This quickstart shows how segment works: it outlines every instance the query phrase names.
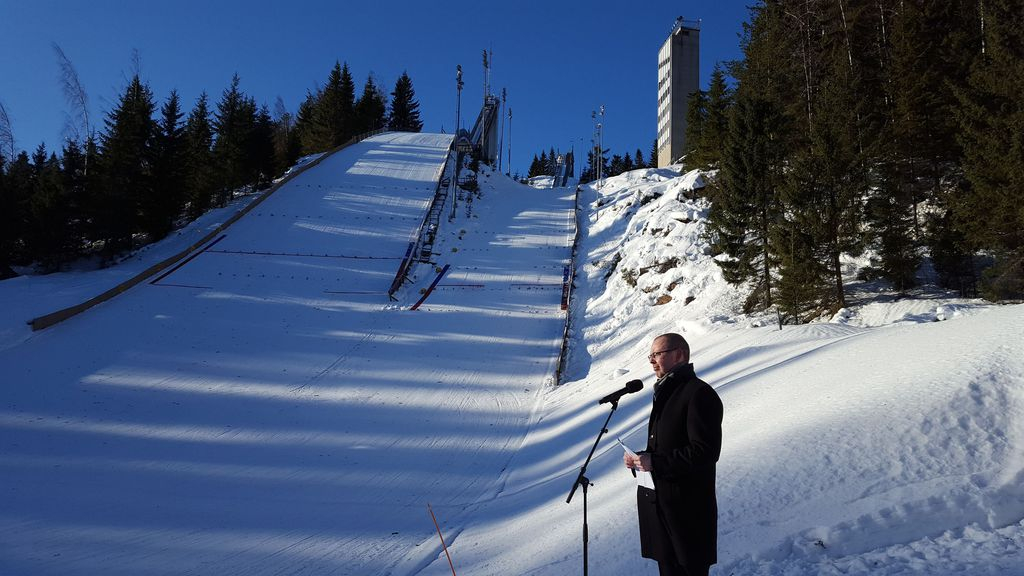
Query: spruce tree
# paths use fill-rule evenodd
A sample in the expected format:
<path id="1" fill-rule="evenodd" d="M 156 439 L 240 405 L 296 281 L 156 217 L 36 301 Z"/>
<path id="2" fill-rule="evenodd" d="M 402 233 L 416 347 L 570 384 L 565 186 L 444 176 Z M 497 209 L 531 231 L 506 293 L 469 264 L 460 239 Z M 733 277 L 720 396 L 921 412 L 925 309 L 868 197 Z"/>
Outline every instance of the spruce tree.
<path id="1" fill-rule="evenodd" d="M 636 169 L 648 167 L 648 165 L 645 161 L 642 152 L 640 148 L 636 148 L 634 159 L 633 162 Z"/>
<path id="2" fill-rule="evenodd" d="M 132 248 L 132 236 L 139 228 L 139 208 L 141 200 L 152 194 L 152 183 L 151 172 L 153 157 L 153 140 L 156 130 L 153 114 L 155 107 L 149 87 L 136 75 L 131 80 L 124 93 L 105 121 L 106 129 L 102 139 L 102 158 L 105 181 L 96 204 L 97 230 L 104 245 L 104 254 L 108 260 L 121 251 Z"/>
<path id="3" fill-rule="evenodd" d="M 217 184 L 214 170 L 212 150 L 213 140 L 213 131 L 210 121 L 206 92 L 199 97 L 187 120 L 184 131 L 185 143 L 185 177 L 184 196 L 187 206 L 186 212 L 189 219 L 195 219 L 212 206 Z"/>
<path id="4" fill-rule="evenodd" d="M 968 86 L 960 95 L 962 110 L 959 117 L 961 129 L 960 136 L 964 151 L 963 164 L 969 184 L 952 203 L 953 214 L 958 228 L 971 248 L 990 252 L 995 258 L 995 265 L 985 273 L 984 289 L 986 297 L 993 299 L 1024 298 L 1024 165 L 1024 104 L 1021 97 L 1024 92 L 1024 28 L 1021 24 L 1021 3 L 1013 0 L 993 0 L 984 2 L 984 53 L 979 55 L 970 72 Z"/>
<path id="5" fill-rule="evenodd" d="M 295 124 L 295 131 L 300 144 L 301 154 L 310 155 L 327 149 L 321 147 L 321 140 L 317 128 L 315 119 L 319 96 L 319 92 L 315 93 L 307 91 L 306 98 L 300 104 L 296 115 Z"/>
<path id="6" fill-rule="evenodd" d="M 415 98 L 415 93 L 411 80 L 405 71 L 396 82 L 394 90 L 391 94 L 392 98 L 389 125 L 389 131 L 421 132 L 423 125 L 420 119 L 418 102 Z"/>
<path id="7" fill-rule="evenodd" d="M 44 146 L 40 145 L 33 156 L 33 177 L 32 195 L 29 201 L 29 222 L 26 244 L 29 257 L 37 262 L 43 272 L 48 273 L 58 270 L 62 264 L 77 256 L 77 248 L 70 230 L 71 218 L 70 205 L 66 196 L 61 172 L 60 163 L 55 154 L 48 154 Z"/>
<path id="8" fill-rule="evenodd" d="M 327 82 L 317 97 L 313 115 L 312 130 L 309 136 L 309 145 L 317 151 L 324 151 L 343 144 L 354 134 L 354 87 L 347 63 L 343 66 L 337 61 L 328 77 Z"/>
<path id="9" fill-rule="evenodd" d="M 342 122 L 337 144 L 342 144 L 346 142 L 358 132 L 356 125 L 355 110 L 355 88 L 353 79 L 346 62 L 342 68 L 340 91 L 340 102 Z"/>
<path id="10" fill-rule="evenodd" d="M 27 264 L 25 240 L 28 231 L 29 213 L 29 203 L 32 193 L 34 174 L 33 168 L 27 152 L 21 151 L 13 161 L 8 163 L 4 183 L 5 192 L 4 211 L 0 216 L 3 220 L 4 226 L 0 233 L 4 240 L 5 255 L 0 258 L 6 259 L 8 264 L 13 265 Z"/>
<path id="11" fill-rule="evenodd" d="M 723 154 L 723 146 L 728 130 L 728 112 L 732 102 L 732 96 L 725 79 L 725 74 L 721 67 L 716 64 L 711 79 L 705 105 L 705 113 L 699 140 L 694 147 L 694 160 L 687 163 L 700 168 L 709 169 L 718 168 Z"/>
<path id="12" fill-rule="evenodd" d="M 248 161 L 249 181 L 259 189 L 266 188 L 277 174 L 275 167 L 274 140 L 274 123 L 268 107 L 264 105 L 259 108 L 255 115 L 252 128 L 249 133 L 246 151 L 246 157 Z M 255 107 L 255 102 L 250 100 L 250 105 Z"/>
<path id="13" fill-rule="evenodd" d="M 658 154 L 657 137 L 652 142 L 649 157 L 648 167 L 653 168 L 658 168 Z"/>
<path id="14" fill-rule="evenodd" d="M 607 176 L 616 176 L 623 173 L 624 170 L 623 165 L 623 157 L 617 154 L 614 154 L 611 159 Z"/>
<path id="15" fill-rule="evenodd" d="M 8 188 L 6 180 L 6 167 L 7 161 L 0 150 L 0 280 L 17 276 L 11 267 L 11 256 L 15 240 L 14 233 L 16 226 L 13 220 L 16 214 L 16 210 L 13 204 L 11 192 Z"/>
<path id="16" fill-rule="evenodd" d="M 781 143 L 785 120 L 775 104 L 759 96 L 743 94 L 731 111 L 721 170 L 710 186 L 712 205 L 709 212 L 706 232 L 715 253 L 725 256 L 716 260 L 728 282 L 749 287 L 750 293 L 743 309 L 747 312 L 770 307 L 774 303 L 772 290 L 778 257 L 775 241 L 783 211 L 780 191 L 784 164 L 784 150 Z"/>
<path id="17" fill-rule="evenodd" d="M 372 74 L 367 77 L 362 94 L 355 106 L 355 133 L 365 133 L 382 128 L 386 125 L 387 103 L 387 96 L 376 84 Z"/>
<path id="18" fill-rule="evenodd" d="M 97 153 L 95 143 L 92 137 L 87 137 L 85 141 L 85 150 L 81 148 L 76 140 L 68 140 L 65 145 L 60 162 L 63 193 L 63 200 L 66 204 L 67 215 L 65 236 L 62 240 L 67 262 L 81 256 L 85 250 L 86 240 L 91 230 L 88 219 L 90 207 L 96 188 L 96 184 L 99 180 L 95 174 L 96 170 L 89 171 L 88 166 L 96 166 Z"/>
<path id="19" fill-rule="evenodd" d="M 707 116 L 707 93 L 698 89 L 698 90 L 689 95 L 687 102 L 687 111 L 686 116 L 687 122 L 685 134 L 686 142 L 683 165 L 685 170 L 690 170 L 702 167 L 696 152 L 702 141 L 704 126 Z"/>
<path id="20" fill-rule="evenodd" d="M 216 198 L 217 205 L 224 206 L 232 197 L 234 191 L 253 182 L 252 161 L 247 155 L 250 143 L 251 132 L 254 128 L 256 109 L 255 102 L 245 96 L 239 89 L 239 76 L 235 74 L 229 87 L 223 93 L 217 107 L 212 125 L 216 136 L 213 146 L 213 158 L 218 180 Z"/>
<path id="21" fill-rule="evenodd" d="M 177 91 L 172 90 L 167 100 L 162 107 L 154 141 L 154 156 L 152 172 L 153 180 L 151 197 L 143 199 L 140 208 L 140 223 L 143 231 L 147 233 L 151 241 L 159 240 L 164 237 L 173 229 L 174 223 L 180 214 L 185 202 L 184 194 L 186 187 L 186 144 L 179 97 Z"/>

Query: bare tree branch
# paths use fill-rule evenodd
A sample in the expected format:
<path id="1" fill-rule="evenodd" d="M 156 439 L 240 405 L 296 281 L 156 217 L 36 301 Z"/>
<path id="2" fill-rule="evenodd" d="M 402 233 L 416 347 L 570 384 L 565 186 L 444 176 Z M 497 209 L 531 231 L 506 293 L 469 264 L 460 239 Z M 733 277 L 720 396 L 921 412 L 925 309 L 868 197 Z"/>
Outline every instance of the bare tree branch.
<path id="1" fill-rule="evenodd" d="M 0 101 L 0 154 L 4 155 L 8 160 L 13 161 L 15 153 L 14 138 L 9 117 L 5 108 Z"/>
<path id="2" fill-rule="evenodd" d="M 68 57 L 57 43 L 53 41 L 52 46 L 57 56 L 58 66 L 60 71 L 59 78 L 64 95 L 70 109 L 66 116 L 64 132 L 65 137 L 80 142 L 92 136 L 92 132 L 88 109 L 88 100 L 87 95 L 81 83 L 77 72 Z"/>

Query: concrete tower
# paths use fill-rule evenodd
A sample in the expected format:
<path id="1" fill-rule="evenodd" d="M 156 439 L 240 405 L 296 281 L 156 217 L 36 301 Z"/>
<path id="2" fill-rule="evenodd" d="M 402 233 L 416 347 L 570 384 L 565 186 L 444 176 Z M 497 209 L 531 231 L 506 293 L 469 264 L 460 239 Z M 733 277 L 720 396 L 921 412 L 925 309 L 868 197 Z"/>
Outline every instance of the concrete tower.
<path id="1" fill-rule="evenodd" d="M 663 167 L 675 162 L 684 154 L 686 145 L 687 109 L 689 96 L 699 89 L 699 22 L 687 21 L 680 17 L 676 20 L 671 32 L 659 51 L 658 62 L 658 99 L 657 166 Z"/>

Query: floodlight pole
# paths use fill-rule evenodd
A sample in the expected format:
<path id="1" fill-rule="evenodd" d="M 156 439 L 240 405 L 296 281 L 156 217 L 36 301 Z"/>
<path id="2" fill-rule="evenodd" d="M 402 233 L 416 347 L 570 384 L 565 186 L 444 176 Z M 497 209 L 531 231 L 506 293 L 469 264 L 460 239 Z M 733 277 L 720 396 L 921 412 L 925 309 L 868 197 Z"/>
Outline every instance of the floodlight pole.
<path id="1" fill-rule="evenodd" d="M 460 124 L 461 120 L 460 116 L 461 112 L 461 92 L 463 88 L 462 70 L 461 65 L 457 65 L 457 72 L 456 76 L 457 84 L 457 98 L 455 139 L 454 143 L 456 164 L 453 185 L 451 192 L 452 198 L 452 205 L 449 217 L 450 222 L 454 220 L 456 215 L 456 207 L 458 191 L 458 182 L 461 169 L 461 155 L 459 148 L 461 126 Z"/>

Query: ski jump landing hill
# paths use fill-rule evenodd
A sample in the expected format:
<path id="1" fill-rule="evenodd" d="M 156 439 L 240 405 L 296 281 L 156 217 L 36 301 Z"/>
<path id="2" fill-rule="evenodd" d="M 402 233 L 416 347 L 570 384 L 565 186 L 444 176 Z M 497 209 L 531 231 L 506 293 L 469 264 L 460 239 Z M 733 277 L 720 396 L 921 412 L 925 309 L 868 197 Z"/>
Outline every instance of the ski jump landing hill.
<path id="1" fill-rule="evenodd" d="M 433 247 L 436 265 L 418 264 L 392 302 L 386 294 L 434 195 L 448 159 L 450 135 L 386 133 L 341 150 L 290 181 L 183 263 L 103 304 L 0 351 L 0 479 L 0 574 L 209 575 L 318 574 L 413 574 L 436 559 L 441 548 L 426 506 L 431 503 L 447 539 L 456 537 L 477 506 L 501 492 L 508 464 L 531 425 L 544 385 L 552 380 L 566 317 L 559 304 L 574 231 L 574 197 L 569 190 L 532 190 L 485 171 L 480 178 L 482 197 L 463 199 L 452 222 L 444 218 Z M 431 283 L 437 286 L 417 311 L 409 309 Z"/>

